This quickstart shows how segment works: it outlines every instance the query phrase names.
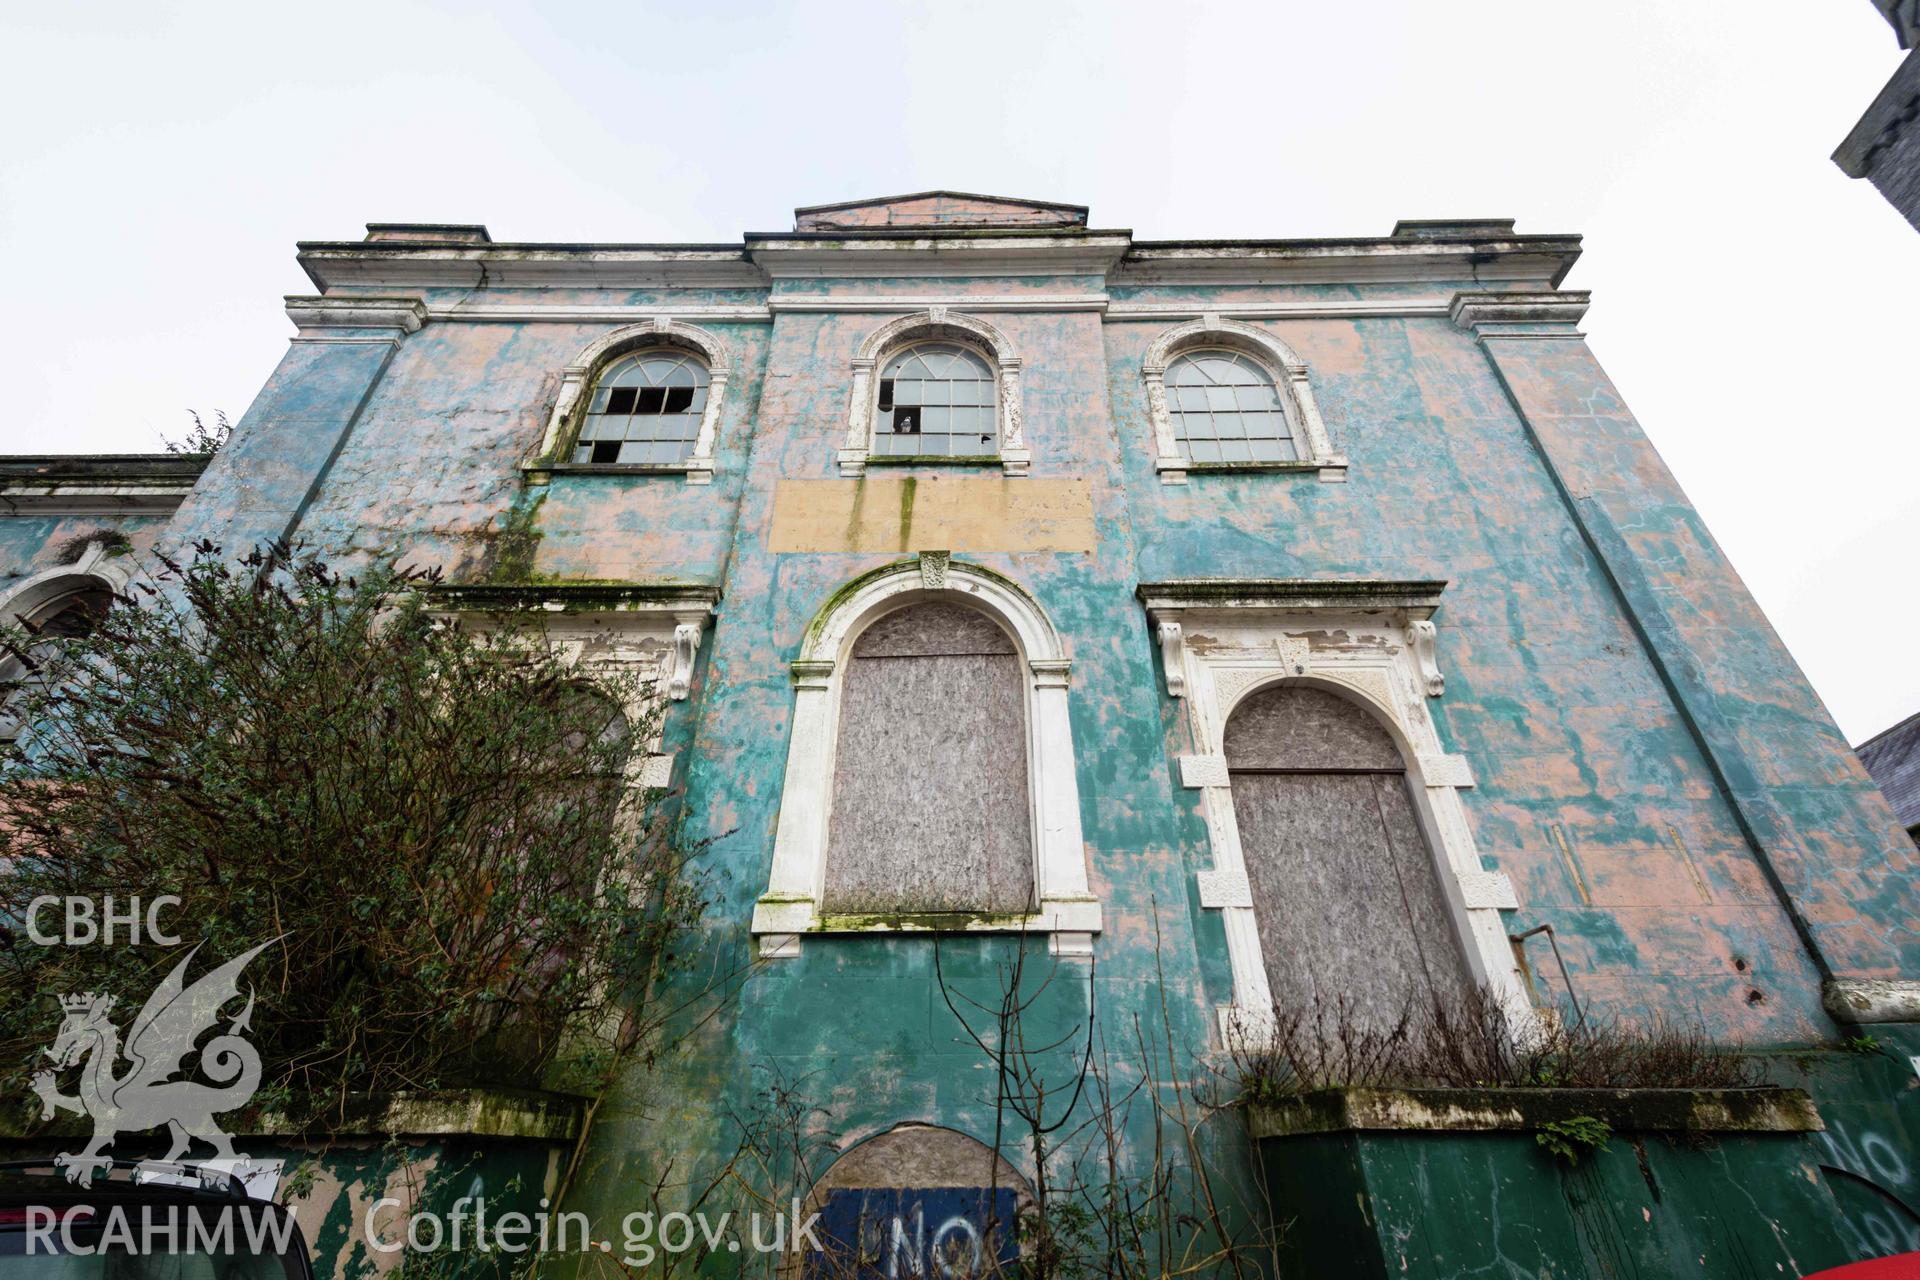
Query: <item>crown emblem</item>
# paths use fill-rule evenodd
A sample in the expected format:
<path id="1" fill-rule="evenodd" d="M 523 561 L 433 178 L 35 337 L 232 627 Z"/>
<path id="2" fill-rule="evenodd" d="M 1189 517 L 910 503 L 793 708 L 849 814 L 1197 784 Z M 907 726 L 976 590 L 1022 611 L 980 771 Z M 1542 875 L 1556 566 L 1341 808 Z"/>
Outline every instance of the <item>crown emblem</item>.
<path id="1" fill-rule="evenodd" d="M 69 1013 L 81 1013 L 91 1011 L 96 1005 L 103 1010 L 112 1003 L 113 996 L 99 996 L 91 992 L 63 995 L 60 999 L 63 1010 Z"/>

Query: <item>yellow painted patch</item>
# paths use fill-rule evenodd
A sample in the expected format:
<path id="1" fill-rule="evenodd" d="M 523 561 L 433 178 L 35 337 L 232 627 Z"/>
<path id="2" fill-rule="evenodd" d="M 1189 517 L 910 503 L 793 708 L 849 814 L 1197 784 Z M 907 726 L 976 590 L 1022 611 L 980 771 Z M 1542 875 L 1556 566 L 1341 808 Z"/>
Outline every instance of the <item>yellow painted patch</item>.
<path id="1" fill-rule="evenodd" d="M 783 479 L 777 483 L 767 549 L 773 552 L 912 552 L 937 549 L 958 552 L 1092 552 L 1095 538 L 1090 486 L 1087 480 L 926 475 L 918 476 L 871 476 L 848 480 Z"/>

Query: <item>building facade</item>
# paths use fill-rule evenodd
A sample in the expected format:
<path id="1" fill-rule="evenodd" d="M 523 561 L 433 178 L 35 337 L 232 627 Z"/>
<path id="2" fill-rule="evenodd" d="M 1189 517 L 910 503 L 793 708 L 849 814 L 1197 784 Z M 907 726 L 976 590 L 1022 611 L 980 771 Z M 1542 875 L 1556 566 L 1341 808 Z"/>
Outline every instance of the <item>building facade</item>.
<path id="1" fill-rule="evenodd" d="M 804 1083 L 825 1186 L 980 1186 L 986 1143 L 1030 1186 L 1031 1149 L 1006 1141 L 991 1070 L 943 992 L 992 1003 L 1012 957 L 1055 976 L 1029 1012 L 1055 1042 L 1097 1027 L 1116 1079 L 1150 1078 L 1121 1048 L 1145 1025 L 1169 1060 L 1202 1073 L 1285 1009 L 1344 1007 L 1359 1023 L 1385 1022 L 1412 993 L 1485 990 L 1513 1019 L 1673 1017 L 1780 1060 L 1824 1118 L 1754 1166 L 1795 1187 L 1762 1254 L 1841 1261 L 1920 1239 L 1908 1053 L 1920 1052 L 1920 940 L 1914 847 L 1592 355 L 1578 327 L 1588 296 L 1561 288 L 1579 238 L 1517 233 L 1510 221 L 1401 222 L 1390 235 L 1347 239 L 1153 242 L 1091 227 L 1080 206 L 939 192 L 798 210 L 794 228 L 718 245 L 496 244 L 481 226 L 372 225 L 365 239 L 300 245 L 315 294 L 288 298 L 290 350 L 205 475 L 167 475 L 168 497 L 125 497 L 142 463 L 82 494 L 75 460 L 26 460 L 6 473 L 0 609 L 40 612 L 157 547 L 295 539 L 332 557 L 444 566 L 450 608 L 540 611 L 591 660 L 641 665 L 669 709 L 647 773 L 684 789 L 686 822 L 725 884 L 702 943 L 727 995 L 601 1108 L 568 1202 L 603 1218 L 630 1211 L 671 1154 L 680 1173 L 717 1168 L 770 1079 Z M 1653 1198 L 1633 1250 L 1691 1257 L 1713 1212 L 1679 1221 Z M 1222 1170 L 1257 1168 L 1232 1114 L 1204 1138 Z M 1574 1225 L 1539 1249 L 1543 1265 L 1597 1249 Z M 1124 1123 L 1123 1167 L 1148 1159 L 1144 1111 Z M 1867 1027 L 1884 1053 L 1828 1052 Z M 1297 1221 L 1297 1204 L 1247 1210 Z"/>

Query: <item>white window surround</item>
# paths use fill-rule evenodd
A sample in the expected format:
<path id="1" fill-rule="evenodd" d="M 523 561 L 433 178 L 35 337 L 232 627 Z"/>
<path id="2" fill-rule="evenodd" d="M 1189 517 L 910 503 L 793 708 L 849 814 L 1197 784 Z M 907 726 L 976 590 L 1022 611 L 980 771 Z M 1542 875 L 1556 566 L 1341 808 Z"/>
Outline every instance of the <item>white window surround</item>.
<path id="1" fill-rule="evenodd" d="M 847 434 L 837 459 L 841 476 L 862 476 L 871 459 L 878 393 L 876 370 L 900 349 L 917 342 L 936 339 L 957 342 L 975 349 L 987 358 L 996 378 L 999 438 L 998 457 L 1005 475 L 1023 476 L 1029 473 L 1032 453 L 1025 443 L 1021 402 L 1021 358 L 1000 329 L 978 318 L 937 306 L 895 319 L 872 332 L 861 344 L 853 360 Z M 938 458 L 916 457 L 904 460 L 916 463 L 939 462 Z"/>
<path id="2" fill-rule="evenodd" d="M 540 627 L 563 663 L 572 668 L 635 678 L 620 709 L 636 732 L 653 717 L 651 732 L 629 762 L 627 784 L 633 788 L 667 787 L 675 755 L 662 751 L 664 729 L 658 714 L 664 702 L 685 700 L 689 695 L 693 662 L 706 627 L 715 610 L 720 594 L 709 588 L 625 588 L 600 585 L 571 587 L 564 584 L 544 587 L 445 586 L 431 594 L 435 614 L 483 623 L 486 617 L 528 612 L 540 613 Z"/>
<path id="3" fill-rule="evenodd" d="M 768 888 L 756 904 L 751 927 L 764 958 L 797 957 L 803 934 L 951 931 L 1046 933 L 1055 955 L 1091 955 L 1092 936 L 1101 930 L 1101 906 L 1089 889 L 1068 708 L 1070 660 L 1045 613 L 1023 588 L 989 569 L 951 561 L 945 553 L 924 553 L 916 560 L 894 563 L 870 572 L 841 589 L 809 626 L 791 668 L 795 691 L 794 712 Z M 1025 681 L 1029 802 L 1031 806 L 1037 910 L 1023 915 L 955 914 L 950 921 L 825 915 L 820 906 L 824 889 L 842 674 L 851 645 L 869 624 L 891 611 L 930 600 L 947 600 L 979 609 L 1007 627 L 1030 675 Z"/>
<path id="4" fill-rule="evenodd" d="M 1155 469 L 1164 484 L 1185 484 L 1191 471 L 1317 471 L 1320 481 L 1344 482 L 1349 460 L 1336 453 L 1314 397 L 1306 363 L 1280 338 L 1256 326 L 1210 314 L 1162 333 L 1147 350 L 1142 365 L 1155 450 Z M 1169 415 L 1165 385 L 1166 368 L 1179 354 L 1199 348 L 1223 348 L 1247 354 L 1265 366 L 1274 376 L 1282 407 L 1291 425 L 1299 459 L 1285 462 L 1193 463 L 1180 449 Z"/>
<path id="5" fill-rule="evenodd" d="M 103 589 L 117 594 L 126 591 L 136 566 L 133 556 L 113 553 L 107 540 L 91 540 L 73 563 L 56 566 L 30 576 L 0 592 L 0 625 L 16 626 L 66 597 Z M 11 740 L 23 727 L 8 708 L 0 705 L 0 742 Z M 0 660 L 0 667 L 11 667 L 13 659 Z"/>
<path id="6" fill-rule="evenodd" d="M 1427 700 L 1444 692 L 1444 680 L 1434 663 L 1434 614 L 1443 584 L 1435 582 L 1192 581 L 1144 584 L 1139 589 L 1161 652 L 1168 693 L 1185 701 L 1191 753 L 1178 755 L 1177 785 L 1200 790 L 1214 867 L 1197 875 L 1201 907 L 1222 911 L 1233 983 L 1233 1003 L 1218 1010 L 1223 1043 L 1258 1035 L 1271 1024 L 1272 1001 L 1223 750 L 1225 726 L 1236 707 L 1255 691 L 1288 682 L 1322 687 L 1367 709 L 1388 730 L 1403 754 L 1418 817 L 1433 854 L 1470 971 L 1502 1004 L 1518 1034 L 1529 1034 L 1535 1017 L 1500 912 L 1519 907 L 1507 875 L 1483 867 L 1472 837 L 1461 792 L 1474 784 L 1466 757 L 1443 753 Z"/>
<path id="7" fill-rule="evenodd" d="M 103 589 L 116 593 L 125 592 L 136 567 L 135 557 L 127 554 L 115 554 L 105 540 L 94 540 L 87 543 L 81 555 L 71 563 L 50 568 L 28 577 L 0 592 L 0 625 L 15 625 L 62 597 L 84 591 Z"/>
<path id="8" fill-rule="evenodd" d="M 684 474 L 687 484 L 710 484 L 714 470 L 714 452 L 721 412 L 732 366 L 725 343 L 713 332 L 663 315 L 642 323 L 616 329 L 587 346 L 562 372 L 562 381 L 538 452 L 521 465 L 531 480 L 539 484 L 556 472 L 602 472 Z M 670 347 L 694 353 L 706 364 L 710 382 L 706 403 L 692 450 L 681 463 L 634 466 L 575 464 L 570 461 L 575 438 L 601 371 L 618 356 L 650 346 Z"/>

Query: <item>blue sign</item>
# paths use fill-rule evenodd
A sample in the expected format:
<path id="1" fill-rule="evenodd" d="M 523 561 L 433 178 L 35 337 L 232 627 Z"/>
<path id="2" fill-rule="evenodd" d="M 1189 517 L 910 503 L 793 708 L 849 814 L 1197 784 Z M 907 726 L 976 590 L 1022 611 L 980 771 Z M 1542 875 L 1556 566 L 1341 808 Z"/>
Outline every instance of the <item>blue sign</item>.
<path id="1" fill-rule="evenodd" d="M 1012 1188 L 842 1188 L 829 1191 L 816 1230 L 824 1251 L 809 1255 L 805 1275 L 810 1280 L 955 1280 L 986 1275 L 996 1269 L 1009 1274 L 1018 1258 L 1016 1194 Z"/>

